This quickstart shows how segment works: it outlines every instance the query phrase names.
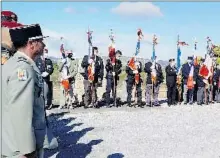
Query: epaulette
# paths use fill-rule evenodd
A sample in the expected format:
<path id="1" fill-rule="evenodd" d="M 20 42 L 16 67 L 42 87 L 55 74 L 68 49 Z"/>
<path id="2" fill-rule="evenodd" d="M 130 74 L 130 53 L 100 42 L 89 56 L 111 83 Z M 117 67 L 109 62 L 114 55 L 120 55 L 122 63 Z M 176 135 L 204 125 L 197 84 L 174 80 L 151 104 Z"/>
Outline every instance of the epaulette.
<path id="1" fill-rule="evenodd" d="M 19 56 L 17 62 L 25 62 L 29 64 L 31 63 L 27 60 L 29 59 L 24 58 L 26 57 Z"/>

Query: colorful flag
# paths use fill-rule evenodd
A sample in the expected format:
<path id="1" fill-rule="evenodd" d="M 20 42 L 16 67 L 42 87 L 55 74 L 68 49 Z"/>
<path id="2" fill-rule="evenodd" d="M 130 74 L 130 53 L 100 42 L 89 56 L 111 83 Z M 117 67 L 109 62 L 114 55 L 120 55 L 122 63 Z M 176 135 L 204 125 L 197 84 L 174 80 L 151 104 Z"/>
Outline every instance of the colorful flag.
<path id="1" fill-rule="evenodd" d="M 177 68 L 178 72 L 181 66 L 181 50 L 179 46 L 178 45 L 177 54 Z"/>

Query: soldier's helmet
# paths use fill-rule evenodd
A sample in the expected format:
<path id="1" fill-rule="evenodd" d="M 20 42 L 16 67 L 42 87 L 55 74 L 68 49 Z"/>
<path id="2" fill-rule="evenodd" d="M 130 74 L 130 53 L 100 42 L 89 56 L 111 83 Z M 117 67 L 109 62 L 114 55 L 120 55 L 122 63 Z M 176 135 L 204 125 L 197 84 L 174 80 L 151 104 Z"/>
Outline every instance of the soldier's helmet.
<path id="1" fill-rule="evenodd" d="M 17 16 L 14 12 L 8 11 L 1 11 L 1 21 L 4 22 L 6 21 L 11 22 L 17 22 L 18 21 L 18 17 Z"/>

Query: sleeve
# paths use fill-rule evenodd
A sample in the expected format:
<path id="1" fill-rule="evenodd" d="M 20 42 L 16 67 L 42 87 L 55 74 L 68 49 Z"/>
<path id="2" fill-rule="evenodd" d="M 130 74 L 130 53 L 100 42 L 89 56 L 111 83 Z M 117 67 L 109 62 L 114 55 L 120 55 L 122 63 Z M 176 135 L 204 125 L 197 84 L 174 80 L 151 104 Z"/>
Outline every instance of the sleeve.
<path id="1" fill-rule="evenodd" d="M 129 75 L 134 75 L 133 71 L 131 70 L 129 66 L 126 66 L 126 73 Z"/>
<path id="2" fill-rule="evenodd" d="M 27 154 L 32 152 L 35 151 L 36 147 L 36 140 L 33 129 L 32 121 L 33 115 L 34 100 L 35 90 L 34 92 L 35 86 L 35 81 L 34 83 L 35 75 L 34 70 L 28 64 L 28 67 L 26 63 L 26 66 L 23 66 L 19 65 L 18 69 L 13 71 L 11 75 L 10 76 L 8 83 L 8 95 L 9 101 L 8 103 L 12 111 L 11 124 L 12 122 L 13 129 L 16 133 L 15 141 L 17 145 L 19 151 L 23 154 Z M 24 75 L 23 80 L 19 77 L 19 70 L 26 72 L 22 74 Z"/>
<path id="3" fill-rule="evenodd" d="M 52 61 L 50 59 L 48 60 L 47 61 L 47 67 L 46 72 L 48 72 L 50 76 L 52 74 L 54 70 Z"/>
<path id="4" fill-rule="evenodd" d="M 186 70 L 185 65 L 183 65 L 182 72 L 183 78 L 187 79 L 189 74 L 188 73 Z"/>
<path id="5" fill-rule="evenodd" d="M 121 67 L 122 69 L 122 64 L 120 60 L 118 60 L 117 69 L 117 74 L 120 74 L 122 72 Z"/>

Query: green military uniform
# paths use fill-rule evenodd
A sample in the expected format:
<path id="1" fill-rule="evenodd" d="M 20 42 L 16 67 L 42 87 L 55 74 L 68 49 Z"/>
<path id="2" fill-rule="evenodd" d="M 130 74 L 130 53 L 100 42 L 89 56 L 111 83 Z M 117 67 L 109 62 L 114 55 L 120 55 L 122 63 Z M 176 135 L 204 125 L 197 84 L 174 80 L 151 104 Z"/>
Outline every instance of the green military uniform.
<path id="1" fill-rule="evenodd" d="M 2 92 L 2 155 L 6 157 L 18 157 L 22 155 L 36 151 L 42 150 L 45 137 L 46 127 L 45 114 L 43 92 L 43 80 L 40 73 L 33 60 L 28 57 L 28 56 L 21 52 L 16 52 L 14 56 L 9 59 L 3 68 L 2 79 L 2 89 L 5 89 Z"/>

